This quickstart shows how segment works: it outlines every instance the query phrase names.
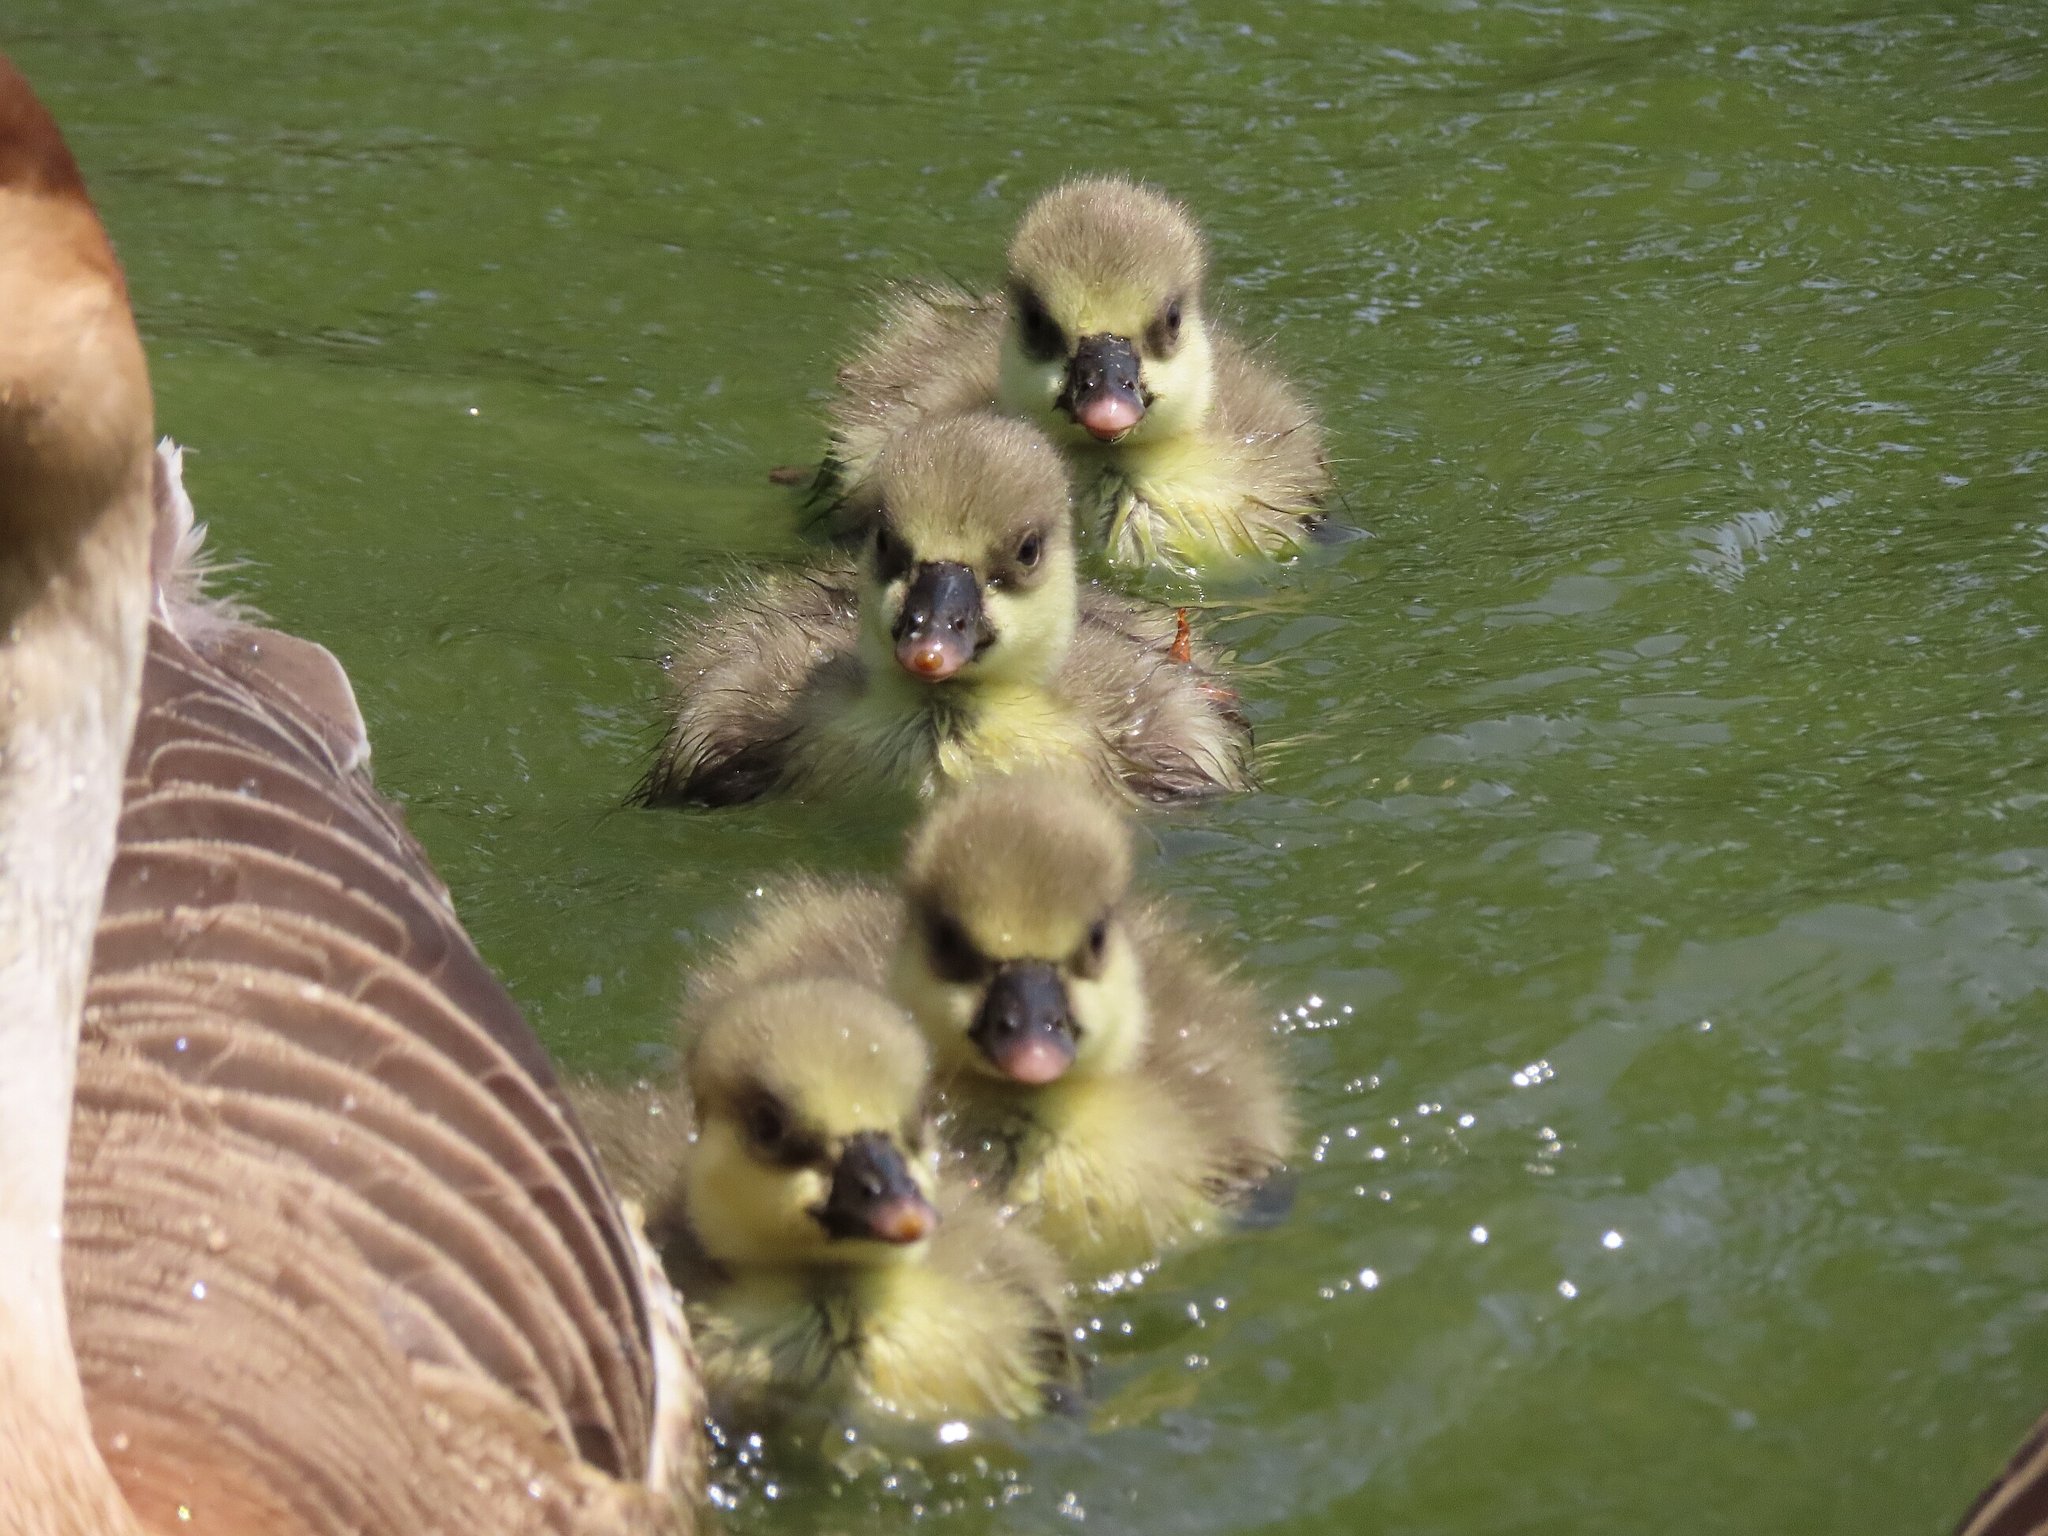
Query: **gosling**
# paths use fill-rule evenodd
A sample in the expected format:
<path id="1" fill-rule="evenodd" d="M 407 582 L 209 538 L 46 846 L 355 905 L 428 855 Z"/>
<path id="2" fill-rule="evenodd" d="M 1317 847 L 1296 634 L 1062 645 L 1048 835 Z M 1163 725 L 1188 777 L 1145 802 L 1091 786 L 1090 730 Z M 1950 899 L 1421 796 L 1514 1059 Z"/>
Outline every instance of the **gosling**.
<path id="1" fill-rule="evenodd" d="M 1116 177 L 1083 177 L 1054 188 L 1028 209 L 1010 242 L 1005 290 L 984 296 L 931 283 L 902 287 L 887 296 L 879 326 L 840 370 L 823 484 L 841 531 L 865 532 L 885 499 L 876 471 L 889 440 L 916 420 L 992 405 L 1045 429 L 1065 454 L 1076 477 L 1081 522 L 1119 565 L 1159 565 L 1190 573 L 1292 553 L 1317 535 L 1331 482 L 1316 415 L 1291 386 L 1206 314 L 1202 298 L 1207 262 L 1203 235 L 1185 207 L 1153 189 Z"/>
<path id="2" fill-rule="evenodd" d="M 685 1066 L 697 1132 L 687 1147 L 675 1115 L 670 1172 L 649 1180 L 649 1234 L 686 1299 L 714 1416 L 752 1423 L 774 1422 L 807 1408 L 843 1418 L 918 1422 L 1027 1416 L 1075 1401 L 1079 1376 L 1064 1310 L 1064 1274 L 1048 1248 L 967 1187 L 940 1178 L 937 1139 L 926 1114 L 928 1055 L 923 1038 L 888 998 L 844 980 L 811 978 L 741 989 L 706 1014 Z"/>
<path id="3" fill-rule="evenodd" d="M 1071 763 L 1109 790 L 1152 801 L 1181 801 L 1251 787 L 1249 725 L 1204 649 L 1194 645 L 1171 611 L 1135 604 L 1078 583 L 1064 472 L 1057 452 L 1032 427 L 982 411 L 916 424 L 891 443 L 874 470 L 878 507 L 856 567 L 766 578 L 738 590 L 673 635 L 667 666 L 675 697 L 673 722 L 634 798 L 641 804 L 732 805 L 779 791 L 809 796 L 889 785 L 929 796 L 939 785 L 1045 763 Z"/>
<path id="4" fill-rule="evenodd" d="M 1132 1267 L 1260 1209 L 1285 1187 L 1284 1164 L 1296 1127 L 1274 1055 L 1274 1037 L 1255 994 L 1185 934 L 1166 905 L 1131 894 L 1131 836 L 1122 818 L 1083 785 L 1056 773 L 980 781 L 943 801 L 912 835 L 899 899 L 872 888 L 802 880 L 767 905 L 696 985 L 706 1001 L 780 975 L 833 973 L 885 988 L 914 1015 L 933 1051 L 948 1140 L 986 1189 L 1029 1212 L 1040 1232 L 1082 1278 Z"/>

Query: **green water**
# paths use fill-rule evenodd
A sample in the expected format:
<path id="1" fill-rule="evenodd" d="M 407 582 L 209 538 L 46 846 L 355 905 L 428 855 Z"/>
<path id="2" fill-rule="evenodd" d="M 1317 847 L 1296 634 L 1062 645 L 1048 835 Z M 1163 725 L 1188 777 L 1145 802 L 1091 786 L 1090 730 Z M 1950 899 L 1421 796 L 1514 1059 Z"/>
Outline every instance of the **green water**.
<path id="1" fill-rule="evenodd" d="M 1266 793 L 1159 825 L 1156 879 L 1238 942 L 1275 1004 L 1312 1136 L 1297 1215 L 1283 1229 L 1175 1260 L 1136 1295 L 1101 1299 L 1097 1423 L 1019 1431 L 982 1472 L 833 1480 L 800 1464 L 737 1480 L 741 1529 L 1177 1532 L 1939 1532 L 2048 1399 L 2048 18 L 2038 4 L 1067 4 L 1025 9 L 361 0 L 349 6 L 12 0 L 0 33 L 66 123 L 128 265 L 167 429 L 196 446 L 188 481 L 255 598 L 351 666 L 387 789 L 404 798 L 483 946 L 567 1062 L 621 1072 L 659 1059 L 682 969 L 782 867 L 881 868 L 895 831 L 823 808 L 692 817 L 615 811 L 654 738 L 653 626 L 746 561 L 803 552 L 765 468 L 813 453 L 819 399 L 876 283 L 920 271 L 985 279 L 1024 200 L 1068 168 L 1128 167 L 1191 198 L 1211 228 L 1222 300 L 1323 402 L 1352 518 L 1375 536 L 1205 617 L 1256 709 Z"/>

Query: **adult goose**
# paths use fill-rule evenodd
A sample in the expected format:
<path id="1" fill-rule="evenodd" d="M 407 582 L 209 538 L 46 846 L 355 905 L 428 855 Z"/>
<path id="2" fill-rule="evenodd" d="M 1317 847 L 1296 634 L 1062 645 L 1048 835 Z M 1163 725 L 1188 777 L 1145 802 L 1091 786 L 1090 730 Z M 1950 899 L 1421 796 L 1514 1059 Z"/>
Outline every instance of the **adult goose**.
<path id="1" fill-rule="evenodd" d="M 0 1532 L 518 1533 L 687 1530 L 700 1466 L 695 1376 L 673 1293 L 656 1279 L 533 1035 L 466 937 L 428 860 L 363 774 L 364 738 L 345 677 L 328 653 L 198 600 L 176 562 L 197 548 L 173 455 L 153 453 L 149 382 L 119 268 L 57 129 L 14 67 L 0 59 L 0 679 L 0 1253 Z"/>

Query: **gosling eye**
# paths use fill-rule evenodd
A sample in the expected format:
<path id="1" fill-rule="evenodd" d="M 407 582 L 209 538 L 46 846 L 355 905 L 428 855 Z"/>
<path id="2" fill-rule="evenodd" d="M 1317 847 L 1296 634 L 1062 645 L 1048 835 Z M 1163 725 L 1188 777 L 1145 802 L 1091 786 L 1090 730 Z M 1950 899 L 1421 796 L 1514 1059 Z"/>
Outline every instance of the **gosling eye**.
<path id="1" fill-rule="evenodd" d="M 1035 568 L 1039 562 L 1042 552 L 1042 537 L 1037 531 L 1033 531 L 1020 542 L 1016 556 L 1018 563 L 1026 569 Z"/>
<path id="2" fill-rule="evenodd" d="M 1171 355 L 1176 350 L 1181 337 L 1184 313 L 1184 299 L 1177 296 L 1168 301 L 1146 328 L 1145 343 L 1148 354 L 1163 358 Z"/>
<path id="3" fill-rule="evenodd" d="M 1042 299 L 1031 289 L 1020 285 L 1015 291 L 1014 299 L 1020 345 L 1026 356 L 1035 361 L 1046 362 L 1055 360 L 1066 354 L 1067 346 L 1063 330 L 1050 314 Z"/>
<path id="4" fill-rule="evenodd" d="M 1109 919 L 1105 916 L 1091 924 L 1082 943 L 1069 962 L 1075 973 L 1091 979 L 1100 975 L 1105 958 L 1109 934 Z"/>
<path id="5" fill-rule="evenodd" d="M 763 1092 L 752 1097 L 743 1110 L 742 1123 L 748 1141 L 758 1152 L 772 1159 L 778 1159 L 789 1142 L 790 1124 L 786 1111 L 773 1095 Z"/>

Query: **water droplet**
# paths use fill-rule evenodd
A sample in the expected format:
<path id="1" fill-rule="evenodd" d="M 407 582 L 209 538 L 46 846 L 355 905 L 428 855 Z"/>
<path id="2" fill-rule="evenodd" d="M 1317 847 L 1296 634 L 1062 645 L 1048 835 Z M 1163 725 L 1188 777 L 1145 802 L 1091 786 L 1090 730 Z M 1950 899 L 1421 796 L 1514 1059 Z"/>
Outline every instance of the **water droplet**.
<path id="1" fill-rule="evenodd" d="M 1624 1246 L 1624 1237 L 1618 1230 L 1608 1230 L 1601 1239 L 1603 1247 L 1609 1250 L 1618 1250 Z"/>
<path id="2" fill-rule="evenodd" d="M 1557 1288 L 1560 1295 L 1567 1299 L 1575 1298 L 1578 1293 L 1577 1287 L 1569 1280 L 1561 1280 Z"/>
<path id="3" fill-rule="evenodd" d="M 969 1438 L 971 1431 L 966 1423 L 958 1421 L 949 1421 L 939 1425 L 938 1438 L 942 1444 L 951 1445 L 962 1443 Z"/>
<path id="4" fill-rule="evenodd" d="M 1358 1278 L 1358 1283 L 1364 1290 L 1376 1290 L 1380 1283 L 1380 1278 L 1375 1270 L 1367 1268 L 1360 1271 Z"/>
<path id="5" fill-rule="evenodd" d="M 193 1299 L 203 1301 L 207 1295 L 207 1290 L 204 1281 L 196 1281 L 192 1284 L 190 1293 Z"/>
<path id="6" fill-rule="evenodd" d="M 1489 1231 L 1482 1225 L 1476 1225 L 1471 1229 L 1470 1236 L 1472 1241 L 1476 1244 L 1485 1244 L 1489 1238 Z"/>

